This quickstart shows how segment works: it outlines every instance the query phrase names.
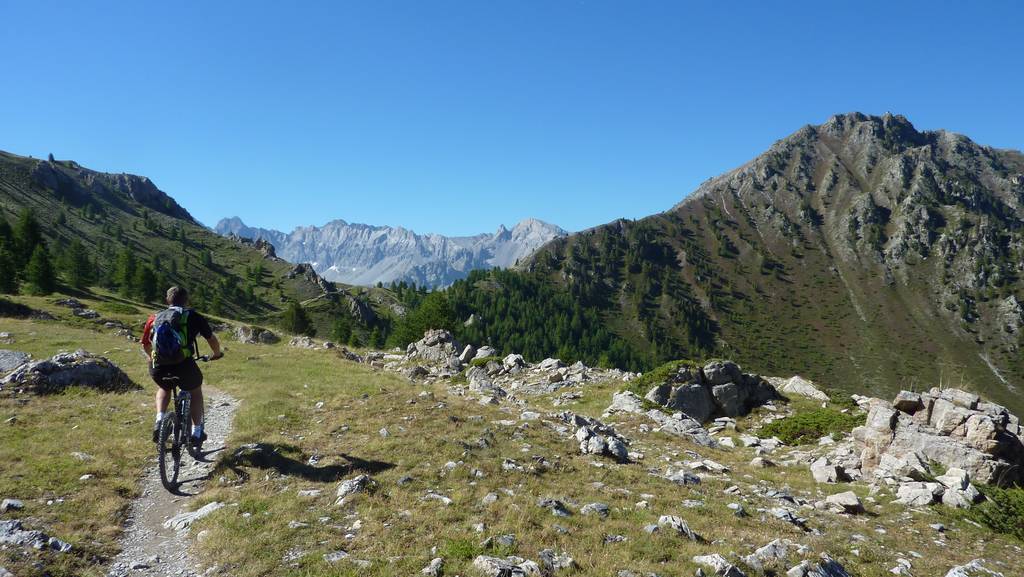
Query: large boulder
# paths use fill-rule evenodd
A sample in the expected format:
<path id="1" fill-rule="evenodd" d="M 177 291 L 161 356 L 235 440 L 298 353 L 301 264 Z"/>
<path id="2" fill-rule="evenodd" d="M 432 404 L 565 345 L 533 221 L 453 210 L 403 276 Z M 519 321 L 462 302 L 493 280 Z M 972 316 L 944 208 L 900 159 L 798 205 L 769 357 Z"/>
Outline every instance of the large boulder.
<path id="1" fill-rule="evenodd" d="M 740 367 L 731 361 L 711 361 L 702 367 L 682 366 L 672 372 L 663 382 L 658 383 L 646 394 L 646 399 L 674 411 L 679 411 L 700 424 L 717 417 L 734 417 L 747 414 L 754 408 L 781 397 L 771 383 L 760 376 L 742 373 Z"/>
<path id="2" fill-rule="evenodd" d="M 72 353 L 61 353 L 45 360 L 24 364 L 4 378 L 0 380 L 0 390 L 14 388 L 27 392 L 38 394 L 47 394 L 58 393 L 71 386 L 84 386 L 108 392 L 119 392 L 142 388 L 136 384 L 115 364 L 104 357 L 91 354 L 82 349 Z"/>
<path id="3" fill-rule="evenodd" d="M 691 418 L 701 423 L 707 422 L 715 415 L 717 408 L 713 398 L 707 387 L 694 383 L 681 385 L 672 389 L 664 405 L 670 409 L 681 411 Z"/>
<path id="4" fill-rule="evenodd" d="M 406 352 L 406 358 L 410 360 L 415 359 L 420 359 L 430 362 L 448 364 L 453 357 L 457 360 L 462 348 L 449 330 L 431 330 L 425 331 L 424 338 L 408 345 Z"/>

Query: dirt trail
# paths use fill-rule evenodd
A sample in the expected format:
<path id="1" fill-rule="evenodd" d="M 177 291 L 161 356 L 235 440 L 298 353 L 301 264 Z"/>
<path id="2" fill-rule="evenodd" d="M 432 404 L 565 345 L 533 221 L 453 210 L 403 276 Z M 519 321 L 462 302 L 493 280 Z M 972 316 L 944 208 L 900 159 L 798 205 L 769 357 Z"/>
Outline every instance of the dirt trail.
<path id="1" fill-rule="evenodd" d="M 162 576 L 189 577 L 201 575 L 202 571 L 189 552 L 191 541 L 188 530 L 180 531 L 164 527 L 164 522 L 174 516 L 192 509 L 189 502 L 203 490 L 212 472 L 214 463 L 225 446 L 225 441 L 231 430 L 233 416 L 239 402 L 229 395 L 216 389 L 204 387 L 206 402 L 206 431 L 208 439 L 204 445 L 205 462 L 198 462 L 184 454 L 179 480 L 183 482 L 177 495 L 168 492 L 161 484 L 155 454 L 143 480 L 142 495 L 132 503 L 124 532 L 120 540 L 122 551 L 111 564 L 108 575 L 112 577 L 135 576 Z"/>

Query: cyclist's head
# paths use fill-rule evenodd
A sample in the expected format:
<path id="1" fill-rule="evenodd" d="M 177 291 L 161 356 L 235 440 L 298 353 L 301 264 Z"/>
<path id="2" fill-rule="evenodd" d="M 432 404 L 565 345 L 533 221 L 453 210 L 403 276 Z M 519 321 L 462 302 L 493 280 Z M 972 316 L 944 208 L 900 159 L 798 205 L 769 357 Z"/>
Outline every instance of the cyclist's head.
<path id="1" fill-rule="evenodd" d="M 171 306 L 186 306 L 188 302 L 188 291 L 183 287 L 173 286 L 167 290 L 166 299 L 167 304 Z"/>

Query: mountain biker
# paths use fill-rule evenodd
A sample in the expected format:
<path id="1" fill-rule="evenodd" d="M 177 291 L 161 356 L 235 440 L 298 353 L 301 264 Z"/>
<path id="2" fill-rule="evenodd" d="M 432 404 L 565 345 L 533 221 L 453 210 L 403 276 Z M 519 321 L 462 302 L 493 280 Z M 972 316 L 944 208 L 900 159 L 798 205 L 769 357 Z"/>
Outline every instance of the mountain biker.
<path id="1" fill-rule="evenodd" d="M 204 431 L 204 410 L 202 388 L 203 376 L 196 362 L 198 355 L 197 336 L 206 338 L 212 352 L 210 361 L 224 357 L 221 347 L 206 318 L 193 309 L 187 307 L 189 300 L 188 292 L 184 287 L 173 286 L 166 292 L 166 302 L 169 308 L 151 315 L 145 324 L 142 340 L 143 347 L 150 361 L 150 375 L 158 386 L 155 398 L 157 415 L 153 433 L 153 441 L 158 442 L 159 424 L 163 418 L 170 400 L 170 392 L 176 387 L 191 393 L 191 417 L 193 428 L 190 443 L 199 450 L 207 437 Z"/>

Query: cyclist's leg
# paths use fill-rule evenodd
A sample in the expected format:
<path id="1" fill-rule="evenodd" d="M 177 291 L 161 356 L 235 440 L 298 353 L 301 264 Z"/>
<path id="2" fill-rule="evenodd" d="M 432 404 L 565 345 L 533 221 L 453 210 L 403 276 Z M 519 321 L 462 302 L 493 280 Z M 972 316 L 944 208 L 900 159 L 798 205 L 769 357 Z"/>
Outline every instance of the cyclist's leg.
<path id="1" fill-rule="evenodd" d="M 159 385 L 156 391 L 155 400 L 156 410 L 159 415 L 166 412 L 170 399 L 170 395 L 168 391 Z"/>
<path id="2" fill-rule="evenodd" d="M 191 418 L 193 423 L 192 432 L 193 437 L 200 439 L 204 437 L 203 427 L 204 423 L 204 401 L 202 389 L 203 376 L 197 364 L 194 360 L 190 359 L 181 364 L 182 389 L 187 391 L 191 394 L 190 408 Z"/>
<path id="3" fill-rule="evenodd" d="M 191 397 L 191 416 L 194 429 L 204 424 L 204 405 L 202 387 L 201 385 L 189 391 Z"/>

